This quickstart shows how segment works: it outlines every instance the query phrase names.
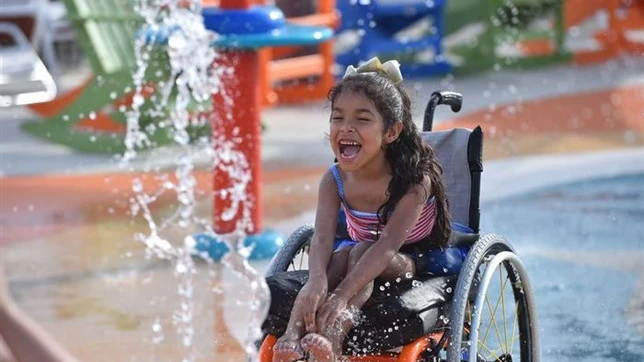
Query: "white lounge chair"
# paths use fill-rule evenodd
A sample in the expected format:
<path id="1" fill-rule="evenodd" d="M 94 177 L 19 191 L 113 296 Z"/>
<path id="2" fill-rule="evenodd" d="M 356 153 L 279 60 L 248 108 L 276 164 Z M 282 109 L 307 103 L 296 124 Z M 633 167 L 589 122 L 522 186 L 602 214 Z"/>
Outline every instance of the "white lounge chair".
<path id="1" fill-rule="evenodd" d="M 56 85 L 52 76 L 45 66 L 32 45 L 22 31 L 14 23 L 0 22 L 0 107 L 16 106 L 51 101 L 56 95 Z"/>

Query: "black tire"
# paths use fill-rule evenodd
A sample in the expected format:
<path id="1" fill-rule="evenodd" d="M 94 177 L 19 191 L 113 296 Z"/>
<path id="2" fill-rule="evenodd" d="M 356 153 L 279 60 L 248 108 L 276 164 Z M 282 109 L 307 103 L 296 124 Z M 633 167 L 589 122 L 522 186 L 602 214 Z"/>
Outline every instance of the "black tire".
<path id="1" fill-rule="evenodd" d="M 476 361 L 506 361 L 539 362 L 539 347 L 535 306 L 532 291 L 525 269 L 510 244 L 501 236 L 490 234 L 479 239 L 469 253 L 458 279 L 450 316 L 450 338 L 447 350 L 447 362 Z M 487 295 L 489 285 L 482 282 L 486 272 L 490 274 L 499 272 L 500 297 L 493 309 Z M 510 305 L 514 312 L 510 335 L 510 341 L 508 345 L 505 298 L 505 287 L 509 280 L 511 286 L 514 305 Z M 497 350 L 485 346 L 493 323 L 498 344 L 506 344 Z M 482 342 L 479 333 L 481 316 L 488 312 L 491 314 L 490 322 Z M 495 317 L 502 300 L 503 328 L 498 329 Z M 518 326 L 517 350 L 519 358 L 513 357 L 515 341 L 515 321 Z M 476 306 L 471 308 L 480 299 L 480 307 L 476 314 Z M 471 358 L 472 349 L 476 354 L 476 358 Z M 478 326 L 471 328 L 473 323 L 478 321 Z M 482 308 L 484 299 L 488 308 Z M 506 280 L 502 280 L 505 271 Z"/>
<path id="2" fill-rule="evenodd" d="M 280 272 L 284 272 L 290 270 L 300 270 L 296 264 L 295 265 L 296 257 L 299 253 L 302 257 L 308 256 L 308 247 L 314 232 L 313 224 L 305 224 L 291 234 L 283 246 L 272 259 L 268 268 L 265 274 L 266 278 Z"/>

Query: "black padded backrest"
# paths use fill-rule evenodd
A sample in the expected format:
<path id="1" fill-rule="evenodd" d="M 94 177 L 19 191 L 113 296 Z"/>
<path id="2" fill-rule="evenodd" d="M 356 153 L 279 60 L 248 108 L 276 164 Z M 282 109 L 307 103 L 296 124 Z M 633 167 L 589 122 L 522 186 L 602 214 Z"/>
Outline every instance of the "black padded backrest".
<path id="1" fill-rule="evenodd" d="M 479 126 L 472 130 L 460 128 L 443 131 L 422 132 L 422 137 L 434 150 L 443 168 L 443 176 L 447 191 L 452 220 L 461 224 L 469 226 L 475 233 L 479 232 L 480 211 L 479 207 L 480 193 L 480 174 L 482 170 L 482 131 Z"/>

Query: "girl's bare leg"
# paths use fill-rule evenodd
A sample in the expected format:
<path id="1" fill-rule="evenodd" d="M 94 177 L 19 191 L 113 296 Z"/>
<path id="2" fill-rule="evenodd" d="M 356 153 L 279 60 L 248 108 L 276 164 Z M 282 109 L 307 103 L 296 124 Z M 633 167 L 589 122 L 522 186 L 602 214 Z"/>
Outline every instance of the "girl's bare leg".
<path id="1" fill-rule="evenodd" d="M 300 345 L 300 340 L 305 331 L 302 313 L 303 306 L 298 294 L 294 303 L 290 318 L 289 323 L 285 332 L 278 340 L 273 349 L 273 362 L 291 362 L 303 357 L 303 351 Z M 330 290 L 334 289 L 340 282 L 346 273 L 351 247 L 346 247 L 334 252 L 332 255 L 327 272 L 327 276 Z"/>
<path id="2" fill-rule="evenodd" d="M 318 362 L 332 362 L 341 358 L 344 339 L 354 324 L 355 315 L 370 297 L 373 291 L 374 282 L 371 282 L 358 293 L 350 299 L 347 305 L 348 310 L 355 314 L 339 318 L 335 327 L 323 332 L 322 334 L 311 333 L 306 335 L 301 341 L 302 348 L 308 351 L 315 357 Z M 415 268 L 414 261 L 408 256 L 399 252 L 389 263 L 387 267 L 379 278 L 385 280 L 394 280 L 408 273 L 415 273 Z M 358 260 L 372 244 L 368 243 L 358 243 L 353 249 L 349 256 L 347 273 L 356 265 Z"/>

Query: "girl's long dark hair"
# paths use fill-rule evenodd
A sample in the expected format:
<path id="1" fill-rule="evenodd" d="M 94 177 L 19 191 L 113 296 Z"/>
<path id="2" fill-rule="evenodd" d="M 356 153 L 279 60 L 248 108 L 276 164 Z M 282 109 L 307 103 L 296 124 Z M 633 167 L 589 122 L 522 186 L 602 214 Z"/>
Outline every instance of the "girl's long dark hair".
<path id="1" fill-rule="evenodd" d="M 442 176 L 442 169 L 432 148 L 423 141 L 412 119 L 411 110 L 411 101 L 405 89 L 400 85 L 395 85 L 385 76 L 378 73 L 361 73 L 343 78 L 329 93 L 329 99 L 332 105 L 337 98 L 342 92 L 350 91 L 362 94 L 372 101 L 384 122 L 385 133 L 398 121 L 402 122 L 403 126 L 399 137 L 385 148 L 385 157 L 391 169 L 392 178 L 387 187 L 387 199 L 378 211 L 378 216 L 382 224 L 386 224 L 389 216 L 400 200 L 409 190 L 414 185 L 422 184 L 424 177 L 429 176 L 437 210 L 437 218 L 432 232 L 430 241 L 433 246 L 446 246 L 451 232 L 450 215 L 446 191 Z"/>

